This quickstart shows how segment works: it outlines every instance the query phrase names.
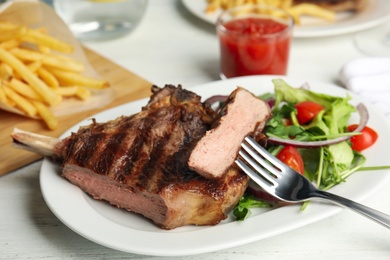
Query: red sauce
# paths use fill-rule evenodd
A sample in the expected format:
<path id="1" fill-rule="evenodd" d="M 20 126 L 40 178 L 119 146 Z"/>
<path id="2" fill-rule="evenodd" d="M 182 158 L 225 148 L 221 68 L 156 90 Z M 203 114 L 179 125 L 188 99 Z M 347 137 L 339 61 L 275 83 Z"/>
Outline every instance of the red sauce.
<path id="1" fill-rule="evenodd" d="M 261 18 L 244 18 L 227 22 L 223 25 L 228 31 L 217 30 L 220 38 L 221 62 L 221 73 L 228 78 L 232 77 L 259 74 L 286 74 L 288 61 L 290 41 L 291 41 L 291 31 L 286 24 L 280 23 L 271 19 Z"/>

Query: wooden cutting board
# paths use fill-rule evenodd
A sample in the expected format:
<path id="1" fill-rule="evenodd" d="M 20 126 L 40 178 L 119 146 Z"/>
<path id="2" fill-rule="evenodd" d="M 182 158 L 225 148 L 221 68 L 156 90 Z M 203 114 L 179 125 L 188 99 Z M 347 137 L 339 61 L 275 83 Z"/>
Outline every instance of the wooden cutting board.
<path id="1" fill-rule="evenodd" d="M 59 127 L 53 131 L 48 130 L 41 121 L 30 119 L 0 110 L 0 176 L 40 159 L 41 157 L 35 154 L 17 149 L 11 147 L 12 140 L 9 135 L 15 127 L 25 130 L 49 136 L 58 137 L 69 128 L 80 121 L 94 114 L 112 107 L 149 96 L 151 92 L 150 89 L 152 84 L 136 75 L 119 66 L 105 58 L 90 50 L 85 48 L 85 54 L 95 70 L 105 79 L 109 81 L 116 94 L 116 99 L 107 106 L 59 118 Z"/>

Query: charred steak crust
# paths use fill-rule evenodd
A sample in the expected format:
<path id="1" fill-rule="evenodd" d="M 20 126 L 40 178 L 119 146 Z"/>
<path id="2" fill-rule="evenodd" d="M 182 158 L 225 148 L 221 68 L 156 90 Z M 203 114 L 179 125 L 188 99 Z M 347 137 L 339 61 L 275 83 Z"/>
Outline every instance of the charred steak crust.
<path id="1" fill-rule="evenodd" d="M 63 176 L 89 194 L 95 198 L 105 200 L 118 207 L 139 213 L 150 219 L 162 228 L 169 229 L 188 224 L 203 225 L 213 225 L 226 218 L 226 214 L 238 201 L 244 192 L 248 183 L 248 177 L 235 167 L 231 167 L 225 177 L 215 180 L 208 180 L 188 168 L 187 162 L 191 151 L 198 141 L 211 126 L 216 116 L 215 112 L 209 107 L 201 103 L 199 96 L 179 86 L 167 85 L 163 88 L 152 87 L 152 95 L 149 102 L 139 113 L 129 116 L 122 116 L 114 120 L 103 123 L 98 123 L 94 121 L 91 125 L 80 128 L 78 132 L 74 133 L 60 144 L 63 151 Z"/>

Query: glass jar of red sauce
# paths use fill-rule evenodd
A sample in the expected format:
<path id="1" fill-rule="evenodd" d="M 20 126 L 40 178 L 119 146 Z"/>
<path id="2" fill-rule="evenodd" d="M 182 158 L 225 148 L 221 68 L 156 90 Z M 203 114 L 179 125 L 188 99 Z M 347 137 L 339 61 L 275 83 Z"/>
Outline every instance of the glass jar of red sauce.
<path id="1" fill-rule="evenodd" d="M 228 78 L 242 76 L 263 74 L 276 75 L 285 75 L 287 72 L 290 46 L 292 35 L 294 21 L 291 15 L 279 8 L 251 5 L 253 6 L 243 6 L 230 9 L 221 14 L 217 21 L 217 34 L 219 38 L 220 48 L 220 54 L 221 78 Z"/>

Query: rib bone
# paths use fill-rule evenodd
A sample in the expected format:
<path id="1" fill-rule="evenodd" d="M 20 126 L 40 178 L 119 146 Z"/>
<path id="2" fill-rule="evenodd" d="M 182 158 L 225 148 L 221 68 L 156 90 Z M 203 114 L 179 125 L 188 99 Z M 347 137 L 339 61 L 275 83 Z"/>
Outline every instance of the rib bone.
<path id="1" fill-rule="evenodd" d="M 40 154 L 44 156 L 58 157 L 62 157 L 61 152 L 57 149 L 57 145 L 60 141 L 60 139 L 47 136 L 41 135 L 26 131 L 16 128 L 15 127 L 11 135 L 13 139 L 13 147 L 29 151 Z"/>

